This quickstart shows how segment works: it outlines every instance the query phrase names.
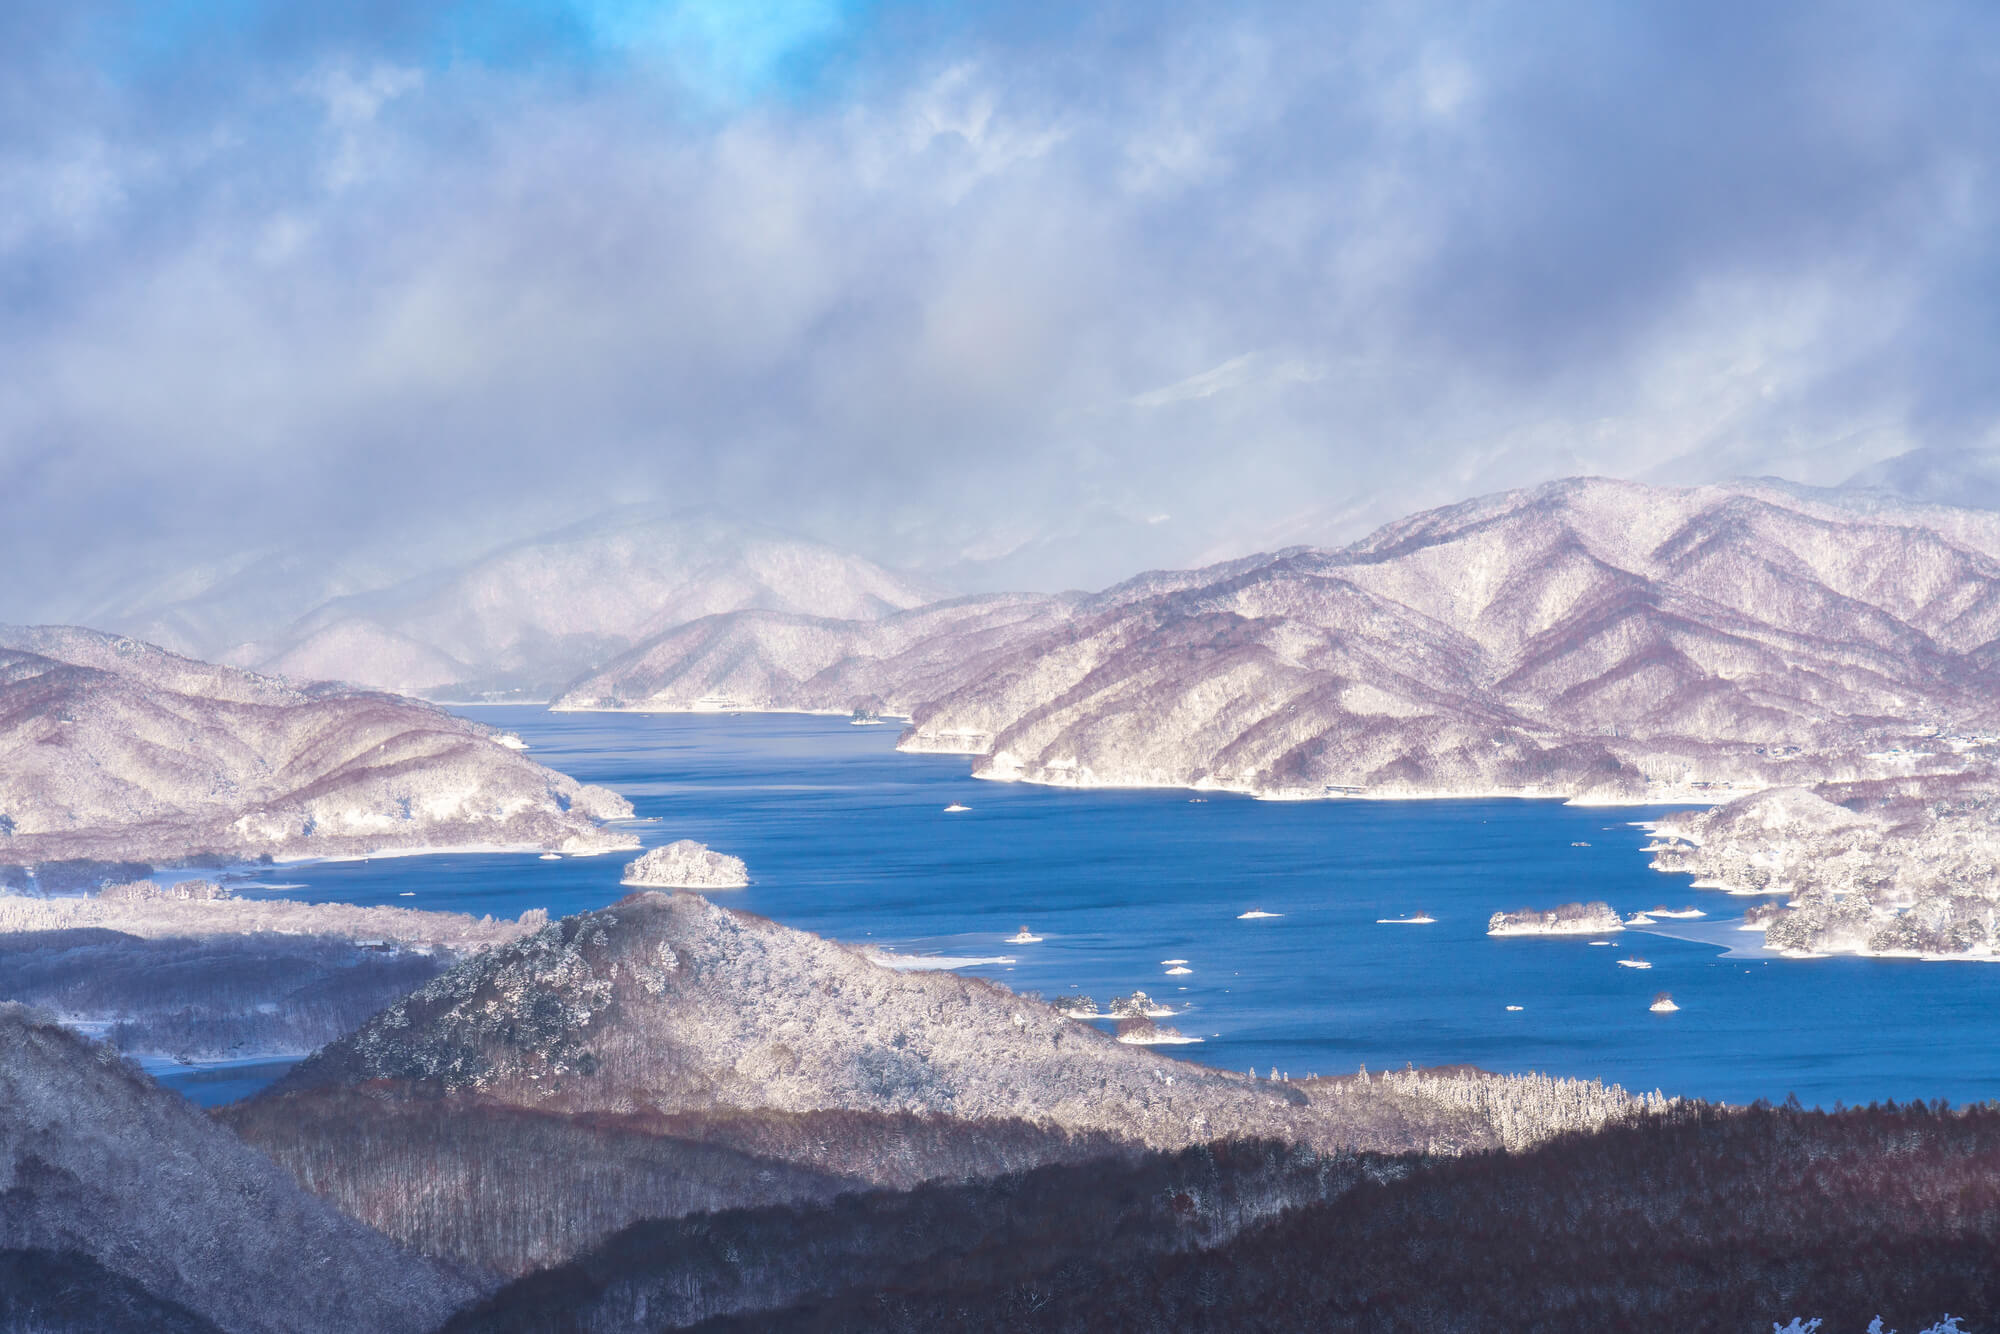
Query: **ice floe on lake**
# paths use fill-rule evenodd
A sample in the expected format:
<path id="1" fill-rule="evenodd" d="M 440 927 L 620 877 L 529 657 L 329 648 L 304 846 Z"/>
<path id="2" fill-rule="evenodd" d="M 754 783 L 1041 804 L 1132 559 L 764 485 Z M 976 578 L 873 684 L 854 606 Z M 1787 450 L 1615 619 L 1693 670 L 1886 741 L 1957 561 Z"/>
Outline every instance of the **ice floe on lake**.
<path id="1" fill-rule="evenodd" d="M 1010 965 L 1018 962 L 1013 956 L 988 956 L 900 955 L 878 950 L 869 953 L 870 960 L 879 965 L 897 971 L 917 972 L 926 971 L 949 971 L 968 967 L 994 965 Z"/>

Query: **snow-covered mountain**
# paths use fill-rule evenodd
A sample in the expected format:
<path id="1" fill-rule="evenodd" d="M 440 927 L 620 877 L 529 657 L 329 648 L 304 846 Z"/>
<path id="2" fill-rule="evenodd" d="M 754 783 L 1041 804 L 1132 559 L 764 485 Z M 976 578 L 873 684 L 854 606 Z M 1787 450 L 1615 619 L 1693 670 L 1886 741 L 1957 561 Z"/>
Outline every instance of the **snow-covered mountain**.
<path id="1" fill-rule="evenodd" d="M 605 828 L 603 821 L 631 815 L 629 803 L 605 789 L 587 786 L 525 758 L 513 739 L 415 700 L 333 686 L 299 689 L 279 680 L 184 658 L 137 641 L 74 628 L 0 627 L 0 865 L 82 858 L 168 861 L 197 856 L 313 856 L 471 846 L 540 847 L 582 852 L 635 847 L 635 837 Z"/>
<path id="2" fill-rule="evenodd" d="M 391 576 L 387 557 L 316 562 L 291 553 L 269 553 L 143 585 L 95 605 L 80 619 L 189 654 L 301 680 L 339 680 L 435 697 L 547 697 L 556 686 L 645 639 L 700 616 L 749 608 L 861 620 L 933 601 L 942 590 L 832 547 L 721 518 L 632 507 L 502 547 L 471 561 Z"/>
<path id="3" fill-rule="evenodd" d="M 900 714 L 977 680 L 1026 641 L 1068 622 L 1080 600 L 1072 596 L 993 594 L 937 603 L 870 621 L 836 619 L 799 613 L 747 612 L 702 618 L 649 640 L 565 689 L 551 706 L 558 711 L 705 711 L 721 709 L 894 712 Z"/>
<path id="4" fill-rule="evenodd" d="M 13 1330 L 329 1331 L 427 1331 L 473 1294 L 469 1284 L 301 1191 L 287 1174 L 185 1101 L 125 1064 L 116 1054 L 12 1004 L 0 1006 L 0 1251 L 20 1288 L 6 1295 Z"/>
<path id="5" fill-rule="evenodd" d="M 684 1179 L 660 1183 L 653 1198 L 629 1189 L 669 1143 L 757 1155 L 755 1171 L 734 1170 L 696 1209 L 767 1199 L 799 1170 L 837 1174 L 853 1185 L 908 1187 L 921 1180 L 989 1175 L 1054 1161 L 1243 1137 L 1382 1151 L 1522 1148 L 1561 1131 L 1589 1129 L 1663 1104 L 1596 1083 L 1463 1072 L 1393 1080 L 1256 1078 L 1168 1059 L 983 979 L 895 970 L 870 953 L 683 894 L 640 893 L 470 958 L 293 1069 L 282 1082 L 230 1116 L 252 1142 L 388 1232 L 474 1264 L 506 1269 L 521 1236 L 538 1236 L 534 1263 L 562 1258 L 633 1219 L 690 1211 Z M 497 1192 L 480 1183 L 506 1179 L 517 1124 L 531 1120 L 555 1170 L 515 1191 Z M 413 1205 L 399 1202 L 413 1156 L 458 1164 Z M 401 1134 L 439 1147 L 412 1155 L 379 1148 Z M 388 1127 L 360 1134 L 356 1153 L 334 1151 L 358 1123 Z M 590 1224 L 551 1231 L 546 1220 L 587 1219 Z M 798 1181 L 788 1191 L 811 1196 L 818 1184 Z M 616 1197 L 625 1217 L 594 1203 Z"/>
<path id="6" fill-rule="evenodd" d="M 1088 598 L 1017 598 L 997 619 L 982 598 L 864 625 L 741 615 L 710 618 L 661 637 L 565 690 L 557 708 L 852 707 L 871 697 L 913 718 L 904 749 L 976 754 L 978 775 L 1061 784 L 1214 786 L 1276 796 L 1566 795 L 1600 800 L 1685 799 L 1776 785 L 1965 767 L 1951 736 L 1987 732 L 2000 717 L 2000 516 L 1855 493 L 1811 491 L 1763 481 L 1682 490 L 1575 478 L 1414 515 L 1341 550 L 1296 548 L 1195 571 L 1153 573 Z"/>

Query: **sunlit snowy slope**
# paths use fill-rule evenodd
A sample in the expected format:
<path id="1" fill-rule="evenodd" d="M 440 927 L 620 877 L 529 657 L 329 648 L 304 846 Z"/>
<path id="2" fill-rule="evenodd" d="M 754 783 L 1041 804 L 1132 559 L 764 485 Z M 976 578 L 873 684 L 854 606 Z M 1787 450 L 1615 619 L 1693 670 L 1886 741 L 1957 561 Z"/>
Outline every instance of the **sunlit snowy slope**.
<path id="1" fill-rule="evenodd" d="M 710 618 L 666 634 L 569 687 L 557 708 L 879 708 L 913 715 L 904 749 L 974 754 L 981 776 L 1063 784 L 1222 787 L 1281 797 L 1536 794 L 1613 801 L 1700 799 L 1775 785 L 1966 767 L 1968 744 L 2000 723 L 1993 685 L 2000 660 L 2000 515 L 1759 483 L 1679 490 L 1580 478 L 1415 515 L 1340 550 L 1297 548 L 1196 571 L 1149 574 L 1089 598 L 974 599 L 869 623 L 749 614 Z"/>
<path id="2" fill-rule="evenodd" d="M 279 680 L 186 659 L 140 642 L 79 629 L 0 627 L 0 866 L 76 858 L 122 858 L 156 862 L 194 856 L 317 856 L 481 846 L 538 847 L 584 852 L 637 846 L 633 836 L 604 828 L 603 821 L 631 814 L 624 799 L 533 763 L 501 734 L 416 701 L 343 687 L 296 688 Z"/>

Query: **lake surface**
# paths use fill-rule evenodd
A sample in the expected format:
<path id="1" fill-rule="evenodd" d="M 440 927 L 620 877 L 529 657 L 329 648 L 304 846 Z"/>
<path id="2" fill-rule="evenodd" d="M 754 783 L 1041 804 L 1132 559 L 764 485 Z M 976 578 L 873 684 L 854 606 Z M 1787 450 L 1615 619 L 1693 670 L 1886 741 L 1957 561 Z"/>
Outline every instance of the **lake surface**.
<path id="1" fill-rule="evenodd" d="M 827 936 L 915 953 L 1014 960 L 964 969 L 1049 998 L 1145 991 L 1187 1013 L 1164 1022 L 1204 1042 L 1163 1051 L 1222 1067 L 1307 1074 L 1461 1062 L 1501 1071 L 1538 1071 L 1739 1102 L 1795 1094 L 1808 1104 L 1942 1096 L 1955 1102 L 2000 1097 L 2000 966 L 1854 959 L 1770 960 L 1753 952 L 1761 937 L 1731 930 L 1747 901 L 1689 888 L 1686 877 L 1650 871 L 1638 822 L 1658 811 L 1517 801 L 1279 803 L 1175 791 L 1075 791 L 973 781 L 965 757 L 905 756 L 892 750 L 898 729 L 809 716 L 552 714 L 529 708 L 462 708 L 464 714 L 520 733 L 540 762 L 623 793 L 651 823 L 637 826 L 648 846 L 688 836 L 747 859 L 754 884 L 713 898 Z M 518 855 L 448 855 L 282 867 L 292 897 L 514 916 L 534 906 L 558 915 L 615 902 L 625 855 L 545 861 Z M 1599 938 L 1487 938 L 1492 911 L 1602 898 L 1625 914 L 1657 905 L 1704 907 L 1710 918 Z M 1658 991 L 1671 991 L 1679 1013 L 1648 1012 Z M 1424 911 L 1435 925 L 1378 925 Z M 1025 923 L 1041 943 L 1005 943 Z M 1617 963 L 1638 955 L 1653 965 L 1643 972 Z M 1164 961 L 1179 959 L 1191 972 L 1169 977 Z M 248 1070 L 223 1085 L 239 1096 Z"/>

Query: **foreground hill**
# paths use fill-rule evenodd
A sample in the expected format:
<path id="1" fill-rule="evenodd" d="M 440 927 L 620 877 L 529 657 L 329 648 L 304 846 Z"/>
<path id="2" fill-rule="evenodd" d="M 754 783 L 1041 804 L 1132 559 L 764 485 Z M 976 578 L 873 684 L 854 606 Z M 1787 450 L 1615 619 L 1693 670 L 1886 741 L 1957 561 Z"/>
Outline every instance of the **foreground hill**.
<path id="1" fill-rule="evenodd" d="M 750 1211 L 686 1224 L 640 1224 L 575 1263 L 521 1280 L 451 1322 L 453 1334 L 560 1329 L 596 1334 L 675 1329 L 843 1334 L 882 1331 L 1327 1331 L 1734 1331 L 1757 1334 L 1775 1327 L 1922 1334 L 1983 1330 L 2000 1303 L 2000 1274 L 1990 1260 L 2000 1236 L 2000 1118 L 1992 1108 L 1873 1107 L 1830 1114 L 1787 1108 L 1734 1109 L 1685 1104 L 1663 1115 L 1565 1137 L 1525 1153 L 1291 1164 L 1264 1145 L 1223 1146 L 1161 1159 L 1034 1172 L 996 1189 L 965 1185 L 843 1201 L 830 1208 Z M 1236 1231 L 1217 1224 L 1245 1204 L 1290 1193 L 1297 1199 L 1286 1211 Z M 1334 1187 L 1310 1199 L 1315 1170 Z"/>
<path id="2" fill-rule="evenodd" d="M 813 1182 L 783 1185 L 800 1168 L 860 1184 L 904 1186 L 1148 1148 L 1177 1148 L 1225 1137 L 1259 1137 L 1332 1151 L 1518 1147 L 1657 1105 L 1596 1084 L 1468 1073 L 1286 1083 L 1183 1064 L 1133 1046 L 987 981 L 889 969 L 867 953 L 682 894 L 641 893 L 470 959 L 298 1066 L 272 1090 L 229 1114 L 233 1125 L 317 1189 L 398 1237 L 503 1272 L 560 1259 L 626 1221 L 673 1213 L 686 1188 L 662 1204 L 627 1192 L 623 1216 L 589 1205 L 598 1229 L 553 1229 L 545 1220 L 581 1216 L 595 1177 L 563 1166 L 607 1155 L 658 1166 L 635 1134 L 753 1156 L 773 1176 L 760 1197 L 711 1192 L 702 1208 L 823 1194 Z M 493 1161 L 524 1134 L 563 1140 L 565 1156 L 534 1182 Z M 427 1179 L 426 1154 L 457 1184 L 397 1204 L 395 1184 Z"/>
<path id="3" fill-rule="evenodd" d="M 276 559 L 254 562 L 199 589 L 145 590 L 94 609 L 94 620 L 185 652 L 299 680 L 339 680 L 439 698 L 508 697 L 547 699 L 562 682 L 669 628 L 701 616 L 746 609 L 864 619 L 930 602 L 940 590 L 833 547 L 722 518 L 633 507 L 502 547 L 469 562 L 390 575 L 390 561 L 350 562 L 338 584 Z"/>
<path id="4" fill-rule="evenodd" d="M 299 689 L 268 677 L 186 659 L 140 642 L 73 628 L 0 627 L 0 864 L 24 865 L 72 859 L 167 861 L 190 857 L 325 856 L 449 847 L 502 846 L 588 852 L 636 846 L 635 837 L 603 828 L 603 820 L 631 814 L 622 798 L 533 763 L 493 730 L 408 699 L 336 687 Z"/>
<path id="5" fill-rule="evenodd" d="M 1601 800 L 1680 800 L 1777 784 L 1891 776 L 1916 766 L 1958 770 L 1969 761 L 1950 738 L 1993 734 L 2000 723 L 2000 515 L 1755 483 L 1679 490 L 1579 478 L 1416 515 L 1339 551 L 1299 548 L 1197 571 L 1149 575 L 1090 598 L 1032 600 L 1002 625 L 978 616 L 909 629 L 727 617 L 689 627 L 571 685 L 556 706 L 678 709 L 713 694 L 753 707 L 828 707 L 848 683 L 913 716 L 904 749 L 976 754 L 978 775 L 1061 784 L 1219 787 L 1276 796 L 1566 795 Z M 773 664 L 741 685 L 744 662 Z"/>
<path id="6" fill-rule="evenodd" d="M 1342 1147 L 1402 1147 L 1409 1129 L 1345 1115 L 1345 1084 L 1282 1084 L 1178 1061 L 1138 1048 L 984 979 L 887 967 L 868 952 L 714 905 L 698 895 L 641 892 L 603 910 L 563 919 L 524 939 L 475 956 L 296 1067 L 273 1093 L 397 1081 L 445 1094 L 469 1093 L 510 1105 L 562 1112 L 666 1115 L 734 1110 L 805 1113 L 829 1110 L 1038 1121 L 1164 1148 L 1204 1142 L 1221 1131 Z M 1485 1080 L 1486 1097 L 1454 1095 L 1423 1129 L 1445 1148 L 1531 1141 L 1558 1129 L 1594 1124 L 1633 1105 L 1623 1093 L 1595 1086 Z"/>
<path id="7" fill-rule="evenodd" d="M 299 1190 L 281 1170 L 104 1049 L 12 1005 L 0 1006 L 0 1268 L 16 1328 L 271 1331 L 424 1331 L 472 1294 L 466 1284 Z"/>

